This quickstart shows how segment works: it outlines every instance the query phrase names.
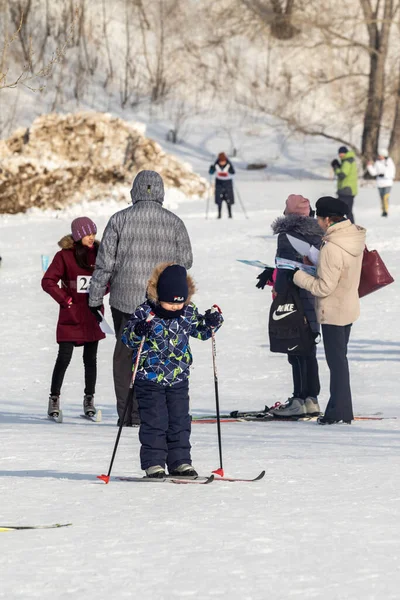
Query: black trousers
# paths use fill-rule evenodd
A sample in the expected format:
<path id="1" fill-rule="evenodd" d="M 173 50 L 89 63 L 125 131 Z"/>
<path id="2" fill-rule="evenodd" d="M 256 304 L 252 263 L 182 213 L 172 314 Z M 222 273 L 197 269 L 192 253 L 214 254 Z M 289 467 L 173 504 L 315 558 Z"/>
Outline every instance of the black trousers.
<path id="1" fill-rule="evenodd" d="M 347 195 L 343 194 L 340 194 L 340 192 L 338 192 L 338 198 L 344 202 L 348 207 L 348 211 L 347 216 L 352 223 L 356 222 L 354 220 L 353 210 L 354 196 Z"/>
<path id="2" fill-rule="evenodd" d="M 330 373 L 330 398 L 324 415 L 327 419 L 351 421 L 354 418 L 352 406 L 352 400 L 350 384 L 350 377 L 347 356 L 347 348 L 352 324 L 344 326 L 326 325 L 322 325 L 323 340 L 326 358 Z"/>
<path id="3" fill-rule="evenodd" d="M 75 345 L 74 342 L 59 342 L 59 350 L 52 376 L 51 391 L 51 395 L 60 395 L 63 382 L 66 371 L 70 363 Z M 83 356 L 85 383 L 84 393 L 90 395 L 94 395 L 97 376 L 97 357 L 98 341 L 93 342 L 88 342 L 83 345 Z"/>
<path id="4" fill-rule="evenodd" d="M 140 458 L 143 471 L 153 465 L 158 465 L 165 468 L 166 463 L 170 472 L 182 464 L 191 464 L 191 447 L 190 443 L 191 421 L 189 410 L 189 385 L 188 380 L 172 385 L 165 386 L 149 381 L 138 380 L 135 385 L 139 406 L 141 423 L 139 433 L 139 439 L 141 443 Z"/>
<path id="5" fill-rule="evenodd" d="M 316 355 L 316 348 L 315 346 L 311 355 L 307 356 L 296 356 L 288 355 L 288 362 L 292 365 L 293 384 L 294 388 L 293 395 L 298 398 L 305 399 L 308 397 L 317 398 L 320 392 L 319 370 Z"/>
<path id="6" fill-rule="evenodd" d="M 222 203 L 225 201 L 227 205 L 228 213 L 228 217 L 231 218 L 232 218 L 232 210 L 231 206 L 232 206 L 230 202 L 227 201 L 229 200 L 224 199 L 218 202 L 218 218 L 221 218 L 222 212 Z"/>
<path id="7" fill-rule="evenodd" d="M 134 390 L 130 390 L 130 386 L 132 375 L 132 359 L 133 351 L 122 343 L 121 339 L 122 333 L 131 315 L 123 312 L 111 306 L 111 309 L 116 337 L 116 343 L 113 356 L 113 375 L 117 411 L 119 419 L 123 416 L 126 401 L 128 401 L 128 407 L 124 423 L 133 424 L 139 423 L 138 405 L 135 395 Z"/>

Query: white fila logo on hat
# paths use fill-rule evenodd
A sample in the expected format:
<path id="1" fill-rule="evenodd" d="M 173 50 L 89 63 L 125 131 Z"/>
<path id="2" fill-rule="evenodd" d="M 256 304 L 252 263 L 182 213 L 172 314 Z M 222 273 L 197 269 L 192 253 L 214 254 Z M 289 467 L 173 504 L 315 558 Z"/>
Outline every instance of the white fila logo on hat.
<path id="1" fill-rule="evenodd" d="M 182 302 L 184 301 L 184 297 L 179 296 L 175 296 L 174 298 L 174 302 Z"/>

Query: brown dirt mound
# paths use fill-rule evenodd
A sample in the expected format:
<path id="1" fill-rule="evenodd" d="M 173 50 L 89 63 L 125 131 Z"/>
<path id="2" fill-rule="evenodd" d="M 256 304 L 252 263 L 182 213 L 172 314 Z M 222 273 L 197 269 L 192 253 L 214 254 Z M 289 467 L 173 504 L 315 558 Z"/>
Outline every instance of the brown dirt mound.
<path id="1" fill-rule="evenodd" d="M 143 169 L 155 170 L 162 176 L 166 187 L 177 187 L 186 195 L 205 195 L 208 183 L 173 156 L 166 154 L 156 142 L 145 137 L 139 128 L 109 114 L 92 112 L 79 112 L 65 115 L 51 114 L 41 116 L 34 121 L 30 129 L 18 129 L 6 140 L 0 140 L 0 213 L 13 213 L 24 212 L 30 207 L 47 208 L 60 208 L 81 200 L 103 200 L 109 197 L 118 200 L 129 200 L 129 190 L 134 176 Z"/>

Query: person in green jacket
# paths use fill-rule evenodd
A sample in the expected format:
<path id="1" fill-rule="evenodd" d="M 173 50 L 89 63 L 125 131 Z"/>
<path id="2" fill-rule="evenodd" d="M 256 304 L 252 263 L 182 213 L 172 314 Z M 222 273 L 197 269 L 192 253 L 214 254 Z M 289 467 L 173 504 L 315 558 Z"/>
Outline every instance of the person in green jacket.
<path id="1" fill-rule="evenodd" d="M 338 151 L 338 153 L 340 160 L 334 159 L 331 164 L 337 178 L 337 194 L 338 198 L 346 203 L 349 209 L 347 215 L 351 222 L 354 223 L 353 208 L 354 198 L 357 194 L 358 190 L 358 175 L 355 154 L 353 151 L 349 151 L 346 146 L 341 146 Z"/>

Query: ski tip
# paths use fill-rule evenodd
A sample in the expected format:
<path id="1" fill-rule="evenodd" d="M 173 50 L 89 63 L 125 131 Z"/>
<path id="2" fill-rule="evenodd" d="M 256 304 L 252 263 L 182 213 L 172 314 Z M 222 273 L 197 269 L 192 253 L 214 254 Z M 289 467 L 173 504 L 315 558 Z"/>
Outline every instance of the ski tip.
<path id="1" fill-rule="evenodd" d="M 220 477 L 224 477 L 224 472 L 223 468 L 218 468 L 220 469 L 213 470 L 212 473 L 218 475 Z"/>
<path id="2" fill-rule="evenodd" d="M 102 475 L 96 477 L 99 479 L 105 482 L 105 484 L 108 484 L 110 480 L 110 476 L 102 474 Z"/>
<path id="3" fill-rule="evenodd" d="M 265 475 L 266 471 L 264 469 L 255 479 L 255 481 L 261 480 Z"/>
<path id="4" fill-rule="evenodd" d="M 95 420 L 98 424 L 99 423 L 102 421 L 102 413 L 101 409 L 97 409 L 97 411 L 95 416 Z"/>

